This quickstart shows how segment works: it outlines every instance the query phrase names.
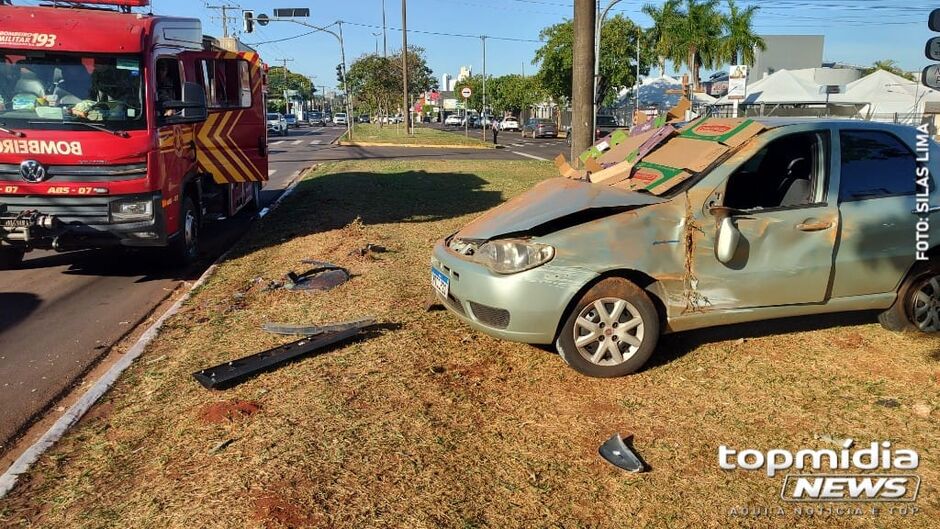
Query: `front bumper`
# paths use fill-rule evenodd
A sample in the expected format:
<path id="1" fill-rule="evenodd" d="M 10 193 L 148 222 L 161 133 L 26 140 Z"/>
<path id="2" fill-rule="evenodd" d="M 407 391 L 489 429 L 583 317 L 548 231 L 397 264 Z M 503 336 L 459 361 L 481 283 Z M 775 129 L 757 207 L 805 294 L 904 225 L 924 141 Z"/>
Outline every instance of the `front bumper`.
<path id="1" fill-rule="evenodd" d="M 26 195 L 0 196 L 0 239 L 0 243 L 27 248 L 65 250 L 117 246 L 147 247 L 152 246 L 165 246 L 167 242 L 166 225 L 161 193 L 157 192 L 132 195 L 81 196 L 55 197 Z M 153 214 L 150 219 L 117 223 L 111 216 L 111 203 L 119 201 L 146 199 L 152 201 Z M 16 223 L 11 220 L 28 216 L 23 212 L 36 212 L 40 215 L 56 219 L 54 223 L 43 225 Z"/>
<path id="2" fill-rule="evenodd" d="M 448 249 L 443 240 L 435 245 L 430 264 L 449 278 L 449 297 L 445 299 L 435 291 L 438 298 L 454 315 L 474 328 L 492 336 L 513 341 L 540 344 L 552 344 L 558 327 L 569 303 L 582 287 L 596 277 L 595 273 L 583 269 L 555 266 L 550 262 L 539 267 L 512 275 L 497 275 L 484 266 L 467 260 Z"/>

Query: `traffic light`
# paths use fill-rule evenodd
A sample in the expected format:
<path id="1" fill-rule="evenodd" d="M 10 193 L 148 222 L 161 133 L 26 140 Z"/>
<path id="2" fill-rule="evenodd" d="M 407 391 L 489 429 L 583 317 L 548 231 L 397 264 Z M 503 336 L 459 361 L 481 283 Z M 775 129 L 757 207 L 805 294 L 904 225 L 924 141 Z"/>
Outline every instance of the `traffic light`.
<path id="1" fill-rule="evenodd" d="M 934 89 L 940 89 L 940 64 L 933 64 L 926 67 L 922 72 L 921 80 L 924 85 Z M 928 59 L 936 61 L 940 61 L 940 37 L 933 37 L 926 42 L 925 54 Z M 930 14 L 928 22 L 929 29 L 935 32 L 940 32 L 940 9 L 935 9 Z"/>
<path id="2" fill-rule="evenodd" d="M 254 22 L 254 18 L 253 11 L 245 10 L 243 13 L 243 32 L 247 34 L 253 32 Z"/>

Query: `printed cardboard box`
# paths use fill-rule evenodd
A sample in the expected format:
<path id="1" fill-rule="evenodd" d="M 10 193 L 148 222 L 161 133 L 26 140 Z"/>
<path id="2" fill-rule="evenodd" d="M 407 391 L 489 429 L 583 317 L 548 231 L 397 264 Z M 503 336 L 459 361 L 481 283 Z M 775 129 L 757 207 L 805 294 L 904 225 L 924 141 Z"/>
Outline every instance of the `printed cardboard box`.
<path id="1" fill-rule="evenodd" d="M 658 194 L 671 188 L 692 176 L 692 173 L 673 167 L 664 166 L 643 161 L 638 163 L 632 177 L 617 183 L 611 187 L 634 191 L 642 189 Z"/>
<path id="2" fill-rule="evenodd" d="M 705 141 L 681 136 L 672 139 L 642 159 L 652 164 L 684 170 L 696 173 L 704 170 L 730 149 L 726 145 L 712 141 Z"/>
<path id="3" fill-rule="evenodd" d="M 587 171 L 582 169 L 576 169 L 568 162 L 564 154 L 559 154 L 554 160 L 554 164 L 558 169 L 561 176 L 573 179 L 585 179 L 587 176 Z"/>
<path id="4" fill-rule="evenodd" d="M 680 132 L 680 136 L 685 138 L 717 142 L 732 148 L 742 144 L 765 129 L 763 125 L 750 119 L 728 118 L 704 118 L 686 125 Z"/>

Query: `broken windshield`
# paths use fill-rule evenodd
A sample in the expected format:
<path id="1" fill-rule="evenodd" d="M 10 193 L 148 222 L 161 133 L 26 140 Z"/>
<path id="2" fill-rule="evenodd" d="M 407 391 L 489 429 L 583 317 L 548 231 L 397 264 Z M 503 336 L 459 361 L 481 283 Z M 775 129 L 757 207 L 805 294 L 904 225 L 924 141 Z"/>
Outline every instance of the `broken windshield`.
<path id="1" fill-rule="evenodd" d="M 0 49 L 0 119 L 14 129 L 66 129 L 73 122 L 96 123 L 108 129 L 137 130 L 145 128 L 146 120 L 144 115 L 140 57 L 128 55 L 121 56 L 73 53 L 53 53 Z"/>

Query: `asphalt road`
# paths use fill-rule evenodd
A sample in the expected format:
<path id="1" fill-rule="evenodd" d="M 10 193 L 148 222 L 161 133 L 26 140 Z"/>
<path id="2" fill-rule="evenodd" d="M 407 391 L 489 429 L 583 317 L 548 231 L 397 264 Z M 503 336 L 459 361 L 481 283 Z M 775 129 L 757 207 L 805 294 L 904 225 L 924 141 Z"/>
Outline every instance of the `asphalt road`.
<path id="1" fill-rule="evenodd" d="M 232 244 L 248 227 L 251 215 L 245 212 L 228 221 L 208 224 L 203 234 L 203 256 L 198 265 L 185 270 L 168 270 L 151 260 L 151 254 L 115 251 L 83 251 L 64 253 L 37 251 L 29 253 L 20 270 L 0 271 L 0 454 L 6 450 L 11 439 L 34 420 L 77 381 L 79 377 L 151 311 L 183 281 L 197 278 L 213 260 Z M 269 182 L 262 194 L 262 202 L 267 205 L 282 192 L 294 172 L 312 164 L 311 152 L 328 151 L 327 145 L 343 131 L 341 127 L 292 129 L 289 137 L 270 139 Z"/>
<path id="2" fill-rule="evenodd" d="M 502 152 L 513 156 L 541 160 L 552 160 L 559 154 L 565 154 L 566 158 L 570 158 L 570 149 L 564 138 L 522 138 L 520 132 L 500 131 L 497 136 L 498 145 L 502 146 Z M 463 136 L 467 133 L 472 137 L 482 138 L 481 129 L 471 129 L 466 132 L 463 128 L 451 127 L 442 127 L 436 123 L 428 126 Z M 492 130 L 487 130 L 486 136 L 488 142 L 492 142 Z"/>

